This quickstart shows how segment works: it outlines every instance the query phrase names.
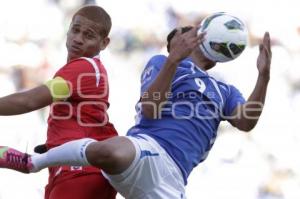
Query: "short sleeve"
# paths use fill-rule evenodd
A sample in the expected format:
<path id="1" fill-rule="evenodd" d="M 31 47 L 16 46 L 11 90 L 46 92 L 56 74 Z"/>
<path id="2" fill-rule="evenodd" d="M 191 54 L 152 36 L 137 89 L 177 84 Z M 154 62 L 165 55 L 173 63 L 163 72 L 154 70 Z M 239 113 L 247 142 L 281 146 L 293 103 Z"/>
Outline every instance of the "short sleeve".
<path id="1" fill-rule="evenodd" d="M 75 97 L 80 96 L 80 94 L 84 94 L 96 86 L 96 78 L 95 71 L 92 65 L 87 61 L 83 59 L 79 59 L 71 62 L 66 65 L 58 71 L 55 75 L 55 77 L 60 77 L 67 81 L 70 88 L 69 89 L 71 93 L 70 94 L 70 98 L 74 98 Z"/>
<path id="2" fill-rule="evenodd" d="M 162 66 L 163 66 L 166 60 L 166 57 L 162 55 L 158 55 L 153 57 L 152 57 L 146 65 L 142 73 L 141 78 L 141 94 L 143 94 L 150 86 L 156 78 L 158 75 Z"/>
<path id="3" fill-rule="evenodd" d="M 238 105 L 243 104 L 245 103 L 245 99 L 242 95 L 238 89 L 231 85 L 229 85 L 229 94 L 227 98 L 226 97 L 226 102 L 223 110 L 224 114 L 224 116 L 231 116 L 232 113 Z"/>

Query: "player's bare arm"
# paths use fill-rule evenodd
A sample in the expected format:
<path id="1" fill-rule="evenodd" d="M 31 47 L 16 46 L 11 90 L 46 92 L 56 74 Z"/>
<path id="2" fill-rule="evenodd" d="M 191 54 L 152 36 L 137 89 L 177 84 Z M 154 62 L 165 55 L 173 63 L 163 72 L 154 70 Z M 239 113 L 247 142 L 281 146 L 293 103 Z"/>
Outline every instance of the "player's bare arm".
<path id="1" fill-rule="evenodd" d="M 24 92 L 21 92 L 13 94 L 0 98 L 0 115 L 16 115 L 30 112 L 44 107 L 52 103 L 52 97 L 50 92 L 47 86 L 43 85 Z"/>
<path id="2" fill-rule="evenodd" d="M 49 105 L 54 101 L 59 101 L 64 100 L 69 97 L 70 93 L 69 87 L 67 82 L 63 78 L 57 77 L 50 80 L 45 83 L 45 84 L 29 90 L 27 91 L 16 93 L 0 98 L 0 115 L 16 115 L 30 112 L 45 107 Z"/>
<path id="3" fill-rule="evenodd" d="M 202 33 L 197 35 L 198 27 L 193 27 L 190 31 L 183 33 L 181 29 L 178 29 L 175 35 L 170 44 L 170 52 L 164 65 L 159 74 L 155 80 L 146 92 L 147 94 L 147 98 L 143 97 L 141 98 L 141 102 L 152 102 L 156 105 L 149 105 L 149 103 L 142 103 L 142 112 L 145 117 L 154 119 L 156 118 L 159 110 L 157 109 L 162 106 L 160 104 L 166 102 L 166 94 L 171 91 L 171 83 L 173 78 L 176 71 L 177 66 L 180 61 L 190 55 L 197 46 L 203 41 L 205 33 Z M 160 93 L 160 99 L 154 99 L 154 93 Z"/>
<path id="4" fill-rule="evenodd" d="M 232 115 L 236 115 L 238 116 L 228 121 L 232 124 L 232 125 L 243 131 L 250 131 L 255 127 L 262 112 L 265 101 L 268 83 L 270 78 L 270 69 L 272 56 L 270 40 L 270 36 L 268 32 L 266 32 L 263 38 L 263 40 L 259 47 L 259 54 L 257 60 L 258 78 L 254 89 L 246 103 L 236 108 Z M 240 114 L 236 114 L 239 112 Z"/>

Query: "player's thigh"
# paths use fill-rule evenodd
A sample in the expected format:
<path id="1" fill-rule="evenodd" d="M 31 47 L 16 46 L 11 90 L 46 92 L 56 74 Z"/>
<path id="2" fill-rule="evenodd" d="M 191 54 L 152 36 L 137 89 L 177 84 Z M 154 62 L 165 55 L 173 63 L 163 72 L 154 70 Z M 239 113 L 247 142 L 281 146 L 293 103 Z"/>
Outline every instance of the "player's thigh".
<path id="1" fill-rule="evenodd" d="M 80 176 L 72 178 L 71 178 L 55 185 L 49 192 L 49 195 L 47 199 L 115 199 L 116 193 L 116 192 L 113 188 L 104 177 L 100 174 L 92 174 L 88 175 Z"/>
<path id="2" fill-rule="evenodd" d="M 129 137 L 136 149 L 136 155 L 134 160 L 128 169 L 117 175 L 110 175 L 104 172 L 104 175 L 116 189 L 119 192 L 126 198 L 131 199 L 172 199 L 181 198 L 181 195 L 184 195 L 184 184 L 181 173 L 177 166 L 161 146 L 148 136 L 143 135 L 139 137 Z"/>

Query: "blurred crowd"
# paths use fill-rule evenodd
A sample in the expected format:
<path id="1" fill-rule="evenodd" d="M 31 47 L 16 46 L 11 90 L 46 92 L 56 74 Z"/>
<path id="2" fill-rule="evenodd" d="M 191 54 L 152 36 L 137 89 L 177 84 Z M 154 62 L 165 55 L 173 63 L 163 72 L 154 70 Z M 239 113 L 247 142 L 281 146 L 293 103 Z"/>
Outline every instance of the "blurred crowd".
<path id="1" fill-rule="evenodd" d="M 139 76 L 147 60 L 155 54 L 165 54 L 166 36 L 175 27 L 185 25 L 196 25 L 207 15 L 216 11 L 228 11 L 242 18 L 248 26 L 249 36 L 248 46 L 242 55 L 234 61 L 215 67 L 210 73 L 218 79 L 236 85 L 247 99 L 253 88 L 257 77 L 256 60 L 258 53 L 258 45 L 265 31 L 269 29 L 272 39 L 273 58 L 271 78 L 264 112 L 256 128 L 249 134 L 239 132 L 224 122 L 220 127 L 219 136 L 207 160 L 192 172 L 187 188 L 187 197 L 193 199 L 201 198 L 212 199 L 300 199 L 300 161 L 298 154 L 300 147 L 299 125 L 297 120 L 300 109 L 300 23 L 300 14 L 293 11 L 297 2 L 292 0 L 278 1 L 274 8 L 270 8 L 271 1 L 260 2 L 256 0 L 237 4 L 232 0 L 227 0 L 222 3 L 215 1 L 200 1 L 195 4 L 193 0 L 180 1 L 163 0 L 157 1 L 143 0 L 139 1 L 91 0 L 12 0 L 0 2 L 0 96 L 28 89 L 41 84 L 52 77 L 57 69 L 65 64 L 66 58 L 65 40 L 69 22 L 74 11 L 83 5 L 96 3 L 106 9 L 112 18 L 113 25 L 110 46 L 100 55 L 108 71 L 110 86 L 110 119 L 115 125 L 120 135 L 124 135 L 127 129 L 134 124 L 134 106 L 139 97 Z M 0 117 L 0 145 L 9 145 L 32 154 L 33 147 L 45 141 L 48 109 L 44 109 L 37 112 L 11 117 Z M 31 175 L 25 175 L 6 170 L 0 170 L 0 199 L 17 199 L 21 198 L 42 199 L 43 189 L 47 181 L 47 171 Z M 276 11 L 276 6 L 280 7 L 280 12 Z M 18 187 L 17 193 L 14 187 Z"/>

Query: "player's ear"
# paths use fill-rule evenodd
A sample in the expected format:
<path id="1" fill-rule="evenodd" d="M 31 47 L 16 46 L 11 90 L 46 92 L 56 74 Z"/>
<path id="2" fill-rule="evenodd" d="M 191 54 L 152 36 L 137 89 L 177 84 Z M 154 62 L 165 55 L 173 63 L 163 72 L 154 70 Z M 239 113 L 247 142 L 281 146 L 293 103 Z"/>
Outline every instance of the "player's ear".
<path id="1" fill-rule="evenodd" d="M 108 45 L 110 42 L 110 38 L 108 37 L 106 37 L 100 41 L 100 50 L 104 50 Z"/>

